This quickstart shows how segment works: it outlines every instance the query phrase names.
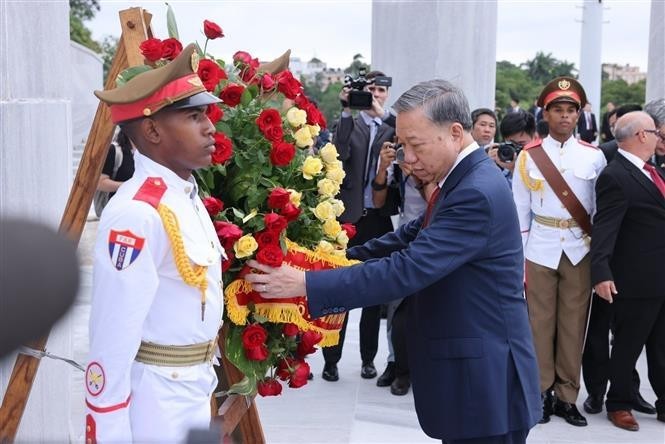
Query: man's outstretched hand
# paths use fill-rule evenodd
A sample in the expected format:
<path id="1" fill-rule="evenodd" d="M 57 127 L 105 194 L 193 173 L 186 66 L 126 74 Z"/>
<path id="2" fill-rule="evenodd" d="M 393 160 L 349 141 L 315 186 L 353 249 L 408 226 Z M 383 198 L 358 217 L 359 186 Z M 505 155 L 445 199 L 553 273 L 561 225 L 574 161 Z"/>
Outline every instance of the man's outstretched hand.
<path id="1" fill-rule="evenodd" d="M 247 264 L 261 273 L 248 273 L 244 278 L 247 282 L 251 283 L 254 290 L 260 293 L 262 297 L 274 299 L 287 298 L 291 298 L 299 296 L 306 296 L 305 276 L 305 272 L 284 264 L 277 268 L 264 265 L 254 260 L 247 261 Z"/>

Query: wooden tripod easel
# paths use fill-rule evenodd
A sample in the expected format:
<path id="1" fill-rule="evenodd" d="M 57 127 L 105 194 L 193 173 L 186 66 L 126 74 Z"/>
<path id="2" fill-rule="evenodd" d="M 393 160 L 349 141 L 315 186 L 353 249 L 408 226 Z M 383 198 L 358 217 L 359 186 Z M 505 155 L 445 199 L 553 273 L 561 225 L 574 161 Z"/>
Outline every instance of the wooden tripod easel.
<path id="1" fill-rule="evenodd" d="M 108 106 L 102 103 L 98 107 L 76 176 L 60 224 L 59 231 L 78 243 L 81 236 L 114 129 Z M 39 365 L 39 359 L 23 354 L 18 354 L 0 410 L 0 443 L 11 443 L 15 439 Z M 140 43 L 153 36 L 150 24 L 152 15 L 140 7 L 124 10 L 119 12 L 122 31 L 121 38 L 104 89 L 113 89 L 118 74 L 128 67 L 144 64 L 144 59 L 139 50 Z M 211 401 L 215 422 L 220 424 L 225 435 L 229 436 L 233 433 L 234 440 L 246 443 L 264 443 L 265 439 L 256 407 L 252 398 L 230 394 L 219 407 L 215 399 Z M 222 365 L 221 385 L 224 389 L 241 380 L 243 375 L 223 356 Z M 44 350 L 48 339 L 47 335 L 42 338 L 25 345 L 36 350 Z M 221 338 L 219 344 L 223 346 L 224 342 Z"/>

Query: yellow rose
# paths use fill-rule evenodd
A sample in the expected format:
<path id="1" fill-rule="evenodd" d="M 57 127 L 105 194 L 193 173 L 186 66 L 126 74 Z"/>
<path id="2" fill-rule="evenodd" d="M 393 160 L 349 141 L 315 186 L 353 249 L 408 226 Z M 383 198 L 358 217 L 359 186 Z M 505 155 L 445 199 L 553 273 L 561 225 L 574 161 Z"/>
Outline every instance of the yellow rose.
<path id="1" fill-rule="evenodd" d="M 345 249 L 336 249 L 331 253 L 334 255 L 340 257 L 346 258 L 346 253 Z"/>
<path id="2" fill-rule="evenodd" d="M 303 177 L 308 180 L 314 179 L 312 178 L 318 175 L 322 172 L 323 165 L 320 159 L 310 156 L 308 156 L 303 163 L 302 170 Z"/>
<path id="3" fill-rule="evenodd" d="M 326 143 L 319 151 L 319 155 L 324 161 L 329 166 L 337 162 L 338 154 L 335 146 L 331 143 Z"/>
<path id="4" fill-rule="evenodd" d="M 296 207 L 300 207 L 301 203 L 302 193 L 297 191 L 293 189 L 287 189 L 290 195 L 290 203 L 292 204 Z"/>
<path id="5" fill-rule="evenodd" d="M 316 125 L 307 125 L 307 127 L 309 130 L 311 137 L 314 138 L 318 136 L 320 132 L 320 127 L 317 123 Z"/>
<path id="6" fill-rule="evenodd" d="M 341 185 L 346 175 L 345 171 L 341 168 L 336 167 L 330 168 L 329 165 L 326 171 L 326 178 L 329 179 L 335 183 L 339 185 Z"/>
<path id="7" fill-rule="evenodd" d="M 341 247 L 346 248 L 348 244 L 349 240 L 348 236 L 346 232 L 347 231 L 341 230 L 338 234 L 336 238 L 336 241 Z"/>
<path id="8" fill-rule="evenodd" d="M 312 210 L 314 214 L 319 220 L 324 222 L 331 219 L 335 219 L 335 211 L 333 207 L 329 201 L 319 202 L 318 206 Z"/>
<path id="9" fill-rule="evenodd" d="M 340 223 L 334 219 L 330 219 L 325 221 L 323 225 L 323 230 L 326 236 L 330 237 L 332 239 L 336 239 L 339 234 L 342 230 Z"/>
<path id="10" fill-rule="evenodd" d="M 307 119 L 307 115 L 305 111 L 301 110 L 296 107 L 291 107 L 287 112 L 286 117 L 288 122 L 292 127 L 296 128 L 301 126 L 305 124 Z"/>
<path id="11" fill-rule="evenodd" d="M 331 180 L 326 178 L 327 179 L 322 179 L 318 181 L 318 191 L 321 196 L 328 198 L 335 196 L 340 190 L 339 185 Z"/>
<path id="12" fill-rule="evenodd" d="M 330 242 L 323 240 L 321 240 L 317 246 L 315 250 L 318 253 L 325 253 L 329 254 L 334 252 L 335 250 L 334 246 Z"/>
<path id="13" fill-rule="evenodd" d="M 341 200 L 335 199 L 331 199 L 327 202 L 329 202 L 333 209 L 335 216 L 335 217 L 339 217 L 344 212 L 345 208 L 344 204 Z"/>
<path id="14" fill-rule="evenodd" d="M 303 127 L 296 131 L 293 136 L 294 136 L 297 146 L 301 148 L 309 147 L 313 144 L 313 140 L 310 132 L 307 127 Z"/>
<path id="15" fill-rule="evenodd" d="M 233 246 L 235 252 L 236 258 L 242 258 L 251 256 L 258 247 L 258 245 L 256 241 L 251 234 L 243 235 Z"/>

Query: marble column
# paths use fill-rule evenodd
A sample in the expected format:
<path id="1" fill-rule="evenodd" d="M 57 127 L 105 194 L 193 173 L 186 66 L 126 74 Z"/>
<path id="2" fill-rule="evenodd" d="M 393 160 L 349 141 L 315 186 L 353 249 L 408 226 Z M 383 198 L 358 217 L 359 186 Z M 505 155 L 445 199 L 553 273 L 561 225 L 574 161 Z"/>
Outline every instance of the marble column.
<path id="1" fill-rule="evenodd" d="M 391 104 L 405 91 L 418 82 L 435 78 L 439 78 L 453 82 L 465 92 L 471 109 L 482 107 L 495 108 L 497 9 L 496 0 L 467 2 L 437 2 L 431 1 L 395 2 L 373 1 L 372 14 L 372 49 L 371 66 L 393 77 L 393 85 L 389 102 Z"/>
<path id="2" fill-rule="evenodd" d="M 596 0 L 584 0 L 583 5 L 582 30 L 581 34 L 579 74 L 578 79 L 584 88 L 588 100 L 592 106 L 592 110 L 598 119 L 602 115 L 601 104 L 601 95 L 602 65 L 601 61 L 602 41 L 603 5 L 602 1 Z M 597 120 L 598 128 L 600 128 L 600 122 Z"/>
<path id="3" fill-rule="evenodd" d="M 67 1 L 22 1 L 0 0 L 0 99 L 0 138 L 2 145 L 0 152 L 0 213 L 2 217 L 19 216 L 57 227 L 64 208 L 72 181 L 70 76 L 69 7 Z M 68 382 L 72 369 L 62 362 L 45 359 L 40 366 L 17 437 L 16 442 L 69 442 L 68 420 L 70 393 Z M 66 321 L 58 324 L 51 334 L 47 349 L 55 354 L 68 356 L 72 351 L 70 325 Z M 14 355 L 0 363 L 0 393 L 4 393 L 14 362 Z M 24 279 L 40 279 L 32 270 L 26 269 Z"/>
<path id="4" fill-rule="evenodd" d="M 651 6 L 649 36 L 649 48 L 647 73 L 646 94 L 645 103 L 655 99 L 665 97 L 665 2 L 662 0 L 651 0 Z"/>

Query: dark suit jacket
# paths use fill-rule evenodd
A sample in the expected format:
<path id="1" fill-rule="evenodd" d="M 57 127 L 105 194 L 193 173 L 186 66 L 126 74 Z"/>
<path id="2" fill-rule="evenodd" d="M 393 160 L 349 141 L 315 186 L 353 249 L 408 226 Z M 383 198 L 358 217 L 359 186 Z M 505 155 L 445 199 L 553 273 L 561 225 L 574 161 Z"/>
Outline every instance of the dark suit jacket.
<path id="1" fill-rule="evenodd" d="M 597 211 L 594 217 L 593 232 L 591 244 L 591 265 L 592 285 L 607 280 L 614 280 L 618 293 L 616 298 L 665 298 L 665 280 L 663 276 L 665 269 L 665 199 L 652 181 L 621 154 L 617 154 L 614 159 L 602 172 L 596 182 L 596 191 Z M 665 177 L 661 170 L 661 176 Z"/>
<path id="2" fill-rule="evenodd" d="M 408 303 L 408 355 L 417 413 L 422 429 L 431 437 L 448 440 L 491 436 L 532 427 L 542 416 L 537 365 L 523 292 L 523 255 L 516 210 L 504 177 L 482 149 L 477 149 L 459 163 L 447 178 L 435 204 L 429 226 L 422 228 L 423 216 L 382 237 L 349 250 L 349 256 L 365 261 L 362 265 L 327 271 L 306 273 L 309 312 L 316 316 L 385 303 L 411 294 Z"/>
<path id="3" fill-rule="evenodd" d="M 589 143 L 594 142 L 598 134 L 598 130 L 595 115 L 591 112 L 591 125 L 589 128 L 587 125 L 585 113 L 583 110 L 580 114 L 577 125 L 577 129 L 581 139 Z"/>
<path id="4" fill-rule="evenodd" d="M 603 143 L 599 147 L 603 153 L 608 163 L 614 158 L 617 152 L 618 148 L 617 141 L 612 139 L 611 141 Z"/>
<path id="5" fill-rule="evenodd" d="M 364 190 L 366 183 L 366 176 L 365 178 L 367 154 L 370 136 L 370 129 L 359 115 L 355 117 L 340 118 L 334 134 L 333 141 L 339 154 L 339 158 L 343 163 L 346 176 L 342 184 L 339 199 L 343 201 L 345 210 L 339 219 L 343 222 L 356 223 L 363 213 L 364 205 Z M 392 140 L 395 133 L 394 129 L 385 122 L 377 128 L 377 132 L 372 145 L 371 168 L 376 169 L 380 150 L 384 142 Z M 383 209 L 388 217 L 395 210 L 389 205 L 384 205 Z"/>

